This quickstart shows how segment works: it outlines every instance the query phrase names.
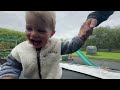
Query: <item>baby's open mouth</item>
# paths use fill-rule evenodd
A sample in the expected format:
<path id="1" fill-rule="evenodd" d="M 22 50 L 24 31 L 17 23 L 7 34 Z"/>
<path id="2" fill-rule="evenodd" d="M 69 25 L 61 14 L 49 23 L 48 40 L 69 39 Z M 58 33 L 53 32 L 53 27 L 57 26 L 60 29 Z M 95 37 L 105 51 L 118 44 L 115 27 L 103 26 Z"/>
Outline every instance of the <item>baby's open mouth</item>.
<path id="1" fill-rule="evenodd" d="M 32 39 L 29 41 L 31 41 L 33 45 L 40 45 L 42 41 L 43 40 L 38 40 Z"/>

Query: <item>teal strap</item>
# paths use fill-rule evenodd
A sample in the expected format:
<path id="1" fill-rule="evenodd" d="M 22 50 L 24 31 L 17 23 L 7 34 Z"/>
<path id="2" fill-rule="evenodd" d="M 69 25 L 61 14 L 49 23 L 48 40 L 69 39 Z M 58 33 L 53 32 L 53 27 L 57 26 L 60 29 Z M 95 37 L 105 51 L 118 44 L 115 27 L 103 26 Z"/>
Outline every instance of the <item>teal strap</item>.
<path id="1" fill-rule="evenodd" d="M 90 60 L 79 50 L 76 52 L 81 59 L 87 64 L 91 66 L 98 66 L 95 64 Z"/>

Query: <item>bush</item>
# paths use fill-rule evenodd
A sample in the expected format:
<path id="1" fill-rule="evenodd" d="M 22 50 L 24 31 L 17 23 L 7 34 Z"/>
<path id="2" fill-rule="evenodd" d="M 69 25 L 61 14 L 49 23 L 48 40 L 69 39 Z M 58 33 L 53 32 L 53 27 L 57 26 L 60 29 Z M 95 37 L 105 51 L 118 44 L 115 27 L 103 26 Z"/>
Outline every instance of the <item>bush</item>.
<path id="1" fill-rule="evenodd" d="M 1 57 L 6 57 L 14 47 L 18 44 L 26 40 L 26 36 L 25 33 L 13 30 L 6 29 L 2 28 L 0 28 L 0 53 Z M 5 51 L 9 49 L 10 51 Z"/>

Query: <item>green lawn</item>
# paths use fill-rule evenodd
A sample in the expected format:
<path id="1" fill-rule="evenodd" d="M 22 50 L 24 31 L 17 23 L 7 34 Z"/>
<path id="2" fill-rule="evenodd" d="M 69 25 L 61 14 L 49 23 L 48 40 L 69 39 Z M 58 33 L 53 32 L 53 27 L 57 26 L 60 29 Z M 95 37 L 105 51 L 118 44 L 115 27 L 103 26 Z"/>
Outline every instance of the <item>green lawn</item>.
<path id="1" fill-rule="evenodd" d="M 120 53 L 108 52 L 97 52 L 97 54 L 95 55 L 86 55 L 86 52 L 84 51 L 82 51 L 83 54 L 89 58 L 97 59 L 101 59 L 102 61 L 102 59 L 107 60 L 119 60 L 120 62 Z M 75 53 L 73 53 L 73 56 L 79 56 Z"/>

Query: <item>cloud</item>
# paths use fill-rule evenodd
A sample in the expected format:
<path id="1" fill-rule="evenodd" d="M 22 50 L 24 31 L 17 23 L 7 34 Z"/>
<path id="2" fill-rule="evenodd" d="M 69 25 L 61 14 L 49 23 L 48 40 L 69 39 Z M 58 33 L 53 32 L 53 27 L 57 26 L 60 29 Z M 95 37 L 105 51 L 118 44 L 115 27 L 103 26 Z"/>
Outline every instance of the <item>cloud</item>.
<path id="1" fill-rule="evenodd" d="M 24 17 L 24 12 L 22 11 L 0 11 L 0 27 L 11 29 L 19 31 L 24 31 L 25 24 Z"/>
<path id="2" fill-rule="evenodd" d="M 57 19 L 56 17 L 57 22 L 56 27 L 56 35 L 54 35 L 55 37 L 62 38 L 69 38 L 69 39 L 78 34 L 78 32 L 81 26 L 86 19 L 89 13 L 93 12 L 91 11 L 56 11 Z M 8 28 L 11 29 L 24 32 L 25 30 L 25 21 L 24 17 L 25 13 L 24 11 L 0 11 L 0 27 Z M 118 12 L 116 12 L 112 15 L 111 15 L 109 19 L 101 24 L 99 25 L 102 26 L 110 26 L 112 27 L 120 25 L 120 12 L 116 11 Z"/>

